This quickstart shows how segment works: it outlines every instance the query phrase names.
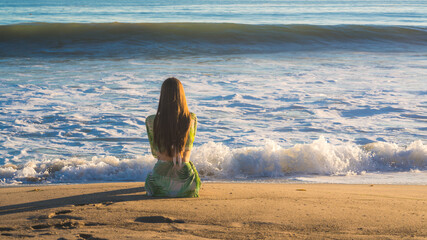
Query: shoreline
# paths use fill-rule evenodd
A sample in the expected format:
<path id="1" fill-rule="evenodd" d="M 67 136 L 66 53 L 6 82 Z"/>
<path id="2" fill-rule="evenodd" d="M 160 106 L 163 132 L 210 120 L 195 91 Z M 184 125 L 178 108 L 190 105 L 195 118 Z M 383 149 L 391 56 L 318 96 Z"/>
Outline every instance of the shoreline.
<path id="1" fill-rule="evenodd" d="M 225 179 L 209 180 L 205 180 L 201 179 L 203 184 L 285 184 L 318 185 L 373 185 L 396 186 L 427 186 L 427 183 L 423 182 L 406 182 L 400 183 L 392 182 L 388 183 L 380 182 L 374 182 L 379 180 L 377 180 L 362 182 L 326 182 L 316 181 L 300 180 L 281 178 L 273 179 L 275 178 L 257 179 L 248 180 L 235 180 L 237 179 L 229 180 Z M 8 183 L 6 184 L 0 185 L 0 189 L 3 188 L 42 187 L 57 186 L 86 185 L 103 184 L 130 184 L 140 182 L 138 183 L 145 184 L 141 181 L 132 181 L 126 180 L 124 181 L 104 181 L 84 182 L 52 183 L 24 183 L 12 184 Z M 396 173 L 402 173 L 401 171 Z"/>
<path id="2" fill-rule="evenodd" d="M 99 183 L 35 186 L 0 187 L 0 230 L 1 239 L 29 238 L 46 239 L 57 239 L 61 237 L 67 239 L 147 239 L 155 238 L 166 239 L 186 238 L 191 239 L 294 239 L 319 238 L 352 239 L 399 239 L 403 238 L 420 239 L 427 238 L 427 188 L 422 185 L 372 185 L 289 183 L 202 183 L 200 198 L 152 198 L 145 196 L 144 182 L 117 182 L 113 183 Z"/>

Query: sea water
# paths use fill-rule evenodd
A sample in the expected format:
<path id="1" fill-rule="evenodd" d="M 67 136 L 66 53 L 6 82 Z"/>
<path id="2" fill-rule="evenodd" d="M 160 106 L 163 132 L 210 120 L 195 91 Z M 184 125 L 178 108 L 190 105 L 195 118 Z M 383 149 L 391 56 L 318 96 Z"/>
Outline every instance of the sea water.
<path id="1" fill-rule="evenodd" d="M 0 1 L 0 183 L 4 185 L 34 183 L 70 183 L 120 181 L 143 181 L 156 161 L 151 155 L 145 127 L 145 118 L 156 112 L 162 80 L 173 76 L 179 78 L 184 86 L 189 107 L 198 116 L 198 130 L 191 158 L 204 181 L 311 182 L 375 184 L 427 184 L 427 3 L 423 1 L 155 1 Z"/>

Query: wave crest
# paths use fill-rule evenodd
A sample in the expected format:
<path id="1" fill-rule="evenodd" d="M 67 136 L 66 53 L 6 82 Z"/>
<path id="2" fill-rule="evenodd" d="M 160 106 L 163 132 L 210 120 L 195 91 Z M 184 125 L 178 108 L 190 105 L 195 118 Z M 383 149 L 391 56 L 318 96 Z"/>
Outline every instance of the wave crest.
<path id="1" fill-rule="evenodd" d="M 252 147 L 236 149 L 232 150 L 220 144 L 210 143 L 198 148 L 195 154 L 195 161 L 201 175 L 207 177 L 213 176 L 226 178 L 245 177 L 281 177 L 294 174 L 344 175 L 351 173 L 361 173 L 367 171 L 409 171 L 412 169 L 427 169 L 427 145 L 425 145 L 419 140 L 412 143 L 407 147 L 400 147 L 395 144 L 383 142 L 376 142 L 360 147 L 354 144 L 348 143 L 340 145 L 334 145 L 327 142 L 325 138 L 322 137 L 310 144 L 298 144 L 291 148 L 287 149 L 282 148 L 276 143 L 268 140 L 265 146 L 256 148 Z"/>
<path id="2" fill-rule="evenodd" d="M 321 138 L 309 144 L 298 144 L 291 148 L 286 149 L 281 147 L 273 141 L 267 141 L 263 147 L 249 147 L 232 149 L 220 143 L 210 142 L 194 149 L 191 159 L 196 166 L 201 177 L 206 180 L 255 179 L 265 177 L 279 178 L 301 174 L 318 175 L 338 175 L 359 174 L 367 172 L 383 172 L 427 170 L 427 147 L 420 140 L 412 142 L 408 147 L 401 147 L 393 143 L 379 142 L 371 143 L 361 147 L 351 143 L 344 143 L 340 145 L 334 145 L 327 142 L 325 138 Z M 78 158 L 46 160 L 42 161 L 31 161 L 20 165 L 6 164 L 0 167 L 0 182 L 6 184 L 39 182 L 52 183 L 64 183 L 106 181 L 144 181 L 146 176 L 150 172 L 156 161 L 150 154 L 133 159 L 120 159 L 111 156 L 105 157 L 94 157 L 89 160 Z"/>
<path id="3" fill-rule="evenodd" d="M 427 28 L 423 27 L 403 26 L 332 25 L 256 25 L 225 23 L 33 23 L 29 24 L 0 25 L 0 56 L 15 56 L 32 54 L 67 55 L 130 55 L 157 56 L 175 54 L 228 54 L 306 50 L 315 50 L 319 47 L 334 49 L 350 47 L 377 50 L 380 43 L 383 51 L 389 44 L 393 50 L 404 45 L 426 46 L 427 40 Z"/>

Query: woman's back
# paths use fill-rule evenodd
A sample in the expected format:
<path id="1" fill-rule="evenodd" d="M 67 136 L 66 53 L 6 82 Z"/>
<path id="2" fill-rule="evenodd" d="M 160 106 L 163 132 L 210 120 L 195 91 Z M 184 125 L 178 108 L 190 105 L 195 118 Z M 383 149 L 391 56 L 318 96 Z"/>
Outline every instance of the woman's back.
<path id="1" fill-rule="evenodd" d="M 154 138 L 154 124 L 155 116 L 157 115 L 151 115 L 146 118 L 146 125 L 147 133 L 150 144 L 152 155 L 156 158 L 163 160 L 172 161 L 173 157 L 169 156 L 166 154 L 159 151 L 159 146 L 155 143 Z M 187 140 L 185 144 L 185 149 L 184 154 L 186 151 L 190 151 L 192 150 L 195 137 L 197 130 L 197 118 L 195 114 L 194 113 L 190 113 L 191 120 L 190 123 L 190 127 Z M 183 161 L 188 162 L 189 159 L 185 159 L 185 156 Z"/>
<path id="2" fill-rule="evenodd" d="M 184 90 L 180 81 L 175 78 L 169 78 L 163 81 L 157 114 L 147 117 L 146 122 L 147 133 L 149 140 L 153 156 L 158 159 L 151 173 L 147 176 L 145 184 L 147 195 L 151 196 L 166 197 L 198 197 L 201 182 L 196 169 L 191 161 L 189 161 L 197 128 L 197 119 L 195 114 L 189 112 L 186 101 Z"/>

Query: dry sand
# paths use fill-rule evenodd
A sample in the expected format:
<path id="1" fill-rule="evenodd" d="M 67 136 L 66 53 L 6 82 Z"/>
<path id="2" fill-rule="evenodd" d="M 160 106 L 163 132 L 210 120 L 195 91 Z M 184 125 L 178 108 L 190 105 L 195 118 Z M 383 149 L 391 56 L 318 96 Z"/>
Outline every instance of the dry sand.
<path id="1" fill-rule="evenodd" d="M 199 198 L 183 199 L 150 198 L 145 196 L 144 183 L 103 183 L 52 186 L 12 187 L 0 187 L 0 239 L 26 238 L 43 239 L 198 239 L 362 239 L 427 239 L 427 186 L 367 185 L 312 184 L 211 183 L 203 183 Z"/>

